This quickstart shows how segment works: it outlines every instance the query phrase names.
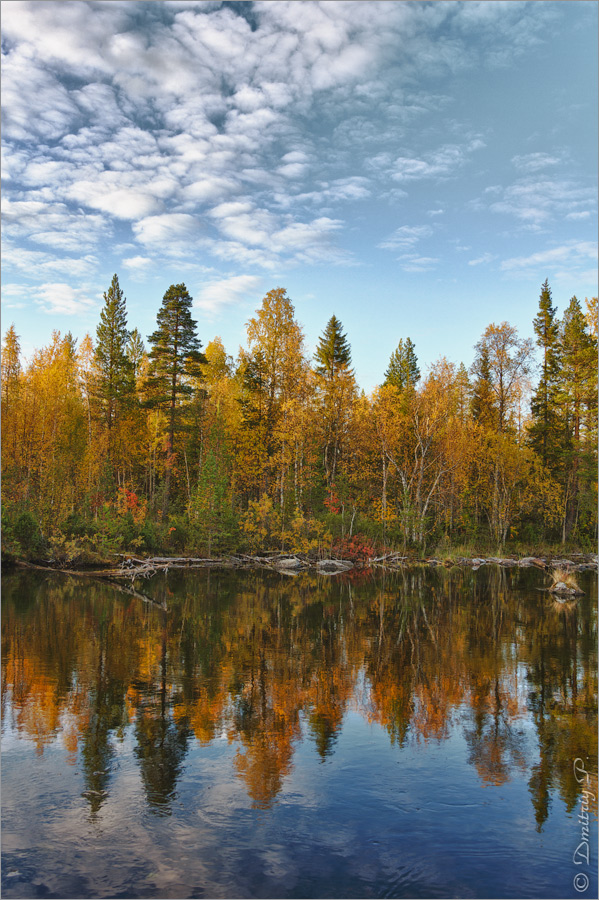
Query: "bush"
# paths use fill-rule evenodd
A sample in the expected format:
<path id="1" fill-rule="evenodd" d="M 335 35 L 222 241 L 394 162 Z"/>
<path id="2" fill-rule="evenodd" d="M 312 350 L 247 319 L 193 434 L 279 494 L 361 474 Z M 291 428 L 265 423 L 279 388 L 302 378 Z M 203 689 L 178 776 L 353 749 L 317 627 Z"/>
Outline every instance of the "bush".
<path id="1" fill-rule="evenodd" d="M 357 562 L 365 562 L 370 558 L 379 555 L 379 549 L 373 540 L 361 533 L 351 537 L 335 541 L 332 546 L 332 551 L 334 555 Z"/>
<path id="2" fill-rule="evenodd" d="M 20 551 L 27 556 L 32 555 L 34 556 L 43 554 L 46 548 L 46 543 L 40 529 L 39 524 L 30 511 L 23 511 L 16 518 L 12 526 L 12 536 L 17 545 L 16 551 Z"/>

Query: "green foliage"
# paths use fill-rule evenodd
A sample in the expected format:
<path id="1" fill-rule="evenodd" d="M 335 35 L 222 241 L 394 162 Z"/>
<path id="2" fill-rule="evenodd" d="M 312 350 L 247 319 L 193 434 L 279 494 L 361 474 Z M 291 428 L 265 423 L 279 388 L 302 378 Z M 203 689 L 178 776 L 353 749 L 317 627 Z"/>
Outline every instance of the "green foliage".
<path id="1" fill-rule="evenodd" d="M 351 364 L 351 349 L 343 330 L 341 322 L 333 315 L 328 322 L 324 332 L 319 339 L 319 343 L 315 352 L 316 372 L 327 379 L 333 379 L 340 369 L 350 370 Z"/>
<path id="2" fill-rule="evenodd" d="M 497 428 L 497 411 L 492 382 L 488 348 L 483 345 L 472 367 L 471 371 L 475 376 L 470 409 L 472 417 L 475 421 L 488 428 Z"/>
<path id="3" fill-rule="evenodd" d="M 96 331 L 97 342 L 95 352 L 96 375 L 95 380 L 95 396 L 101 407 L 103 418 L 109 430 L 113 427 L 123 406 L 127 403 L 131 396 L 133 388 L 132 380 L 133 368 L 126 352 L 130 334 L 127 327 L 126 300 L 120 287 L 116 273 L 109 289 L 104 295 L 104 306 L 100 314 L 100 321 Z"/>
<path id="4" fill-rule="evenodd" d="M 161 307 L 157 315 L 157 328 L 148 338 L 152 346 L 149 355 L 149 368 L 145 387 L 147 394 L 147 405 L 152 408 L 161 408 L 167 410 L 169 415 L 169 435 L 171 452 L 174 445 L 174 437 L 180 418 L 181 405 L 179 401 L 190 397 L 193 393 L 192 379 L 201 377 L 201 366 L 206 360 L 200 351 L 201 343 L 196 334 L 196 325 L 191 316 L 192 299 L 185 284 L 170 285 L 164 296 Z"/>
<path id="5" fill-rule="evenodd" d="M 237 520 L 232 505 L 232 496 L 227 475 L 223 466 L 223 462 L 212 449 L 208 449 L 202 464 L 199 479 L 188 506 L 188 513 L 195 545 L 205 549 L 209 556 L 214 552 L 219 553 L 232 548 L 237 529 Z"/>
<path id="6" fill-rule="evenodd" d="M 530 444 L 538 454 L 543 464 L 554 470 L 559 456 L 562 439 L 562 426 L 558 401 L 560 370 L 559 322 L 556 316 L 556 308 L 551 305 L 551 293 L 547 279 L 542 286 L 539 304 L 539 312 L 533 322 L 537 343 L 542 352 L 541 378 L 531 401 L 531 409 L 533 421 L 529 430 Z"/>
<path id="7" fill-rule="evenodd" d="M 48 547 L 36 518 L 29 510 L 18 511 L 14 510 L 2 521 L 3 535 L 3 543 L 6 539 L 9 548 L 15 553 L 30 558 L 34 558 L 45 553 Z M 4 535 L 5 527 L 7 533 Z"/>
<path id="8" fill-rule="evenodd" d="M 388 367 L 385 373 L 384 385 L 392 385 L 400 391 L 413 389 L 421 377 L 414 345 L 409 336 L 405 342 L 400 338 L 398 346 L 391 356 Z"/>

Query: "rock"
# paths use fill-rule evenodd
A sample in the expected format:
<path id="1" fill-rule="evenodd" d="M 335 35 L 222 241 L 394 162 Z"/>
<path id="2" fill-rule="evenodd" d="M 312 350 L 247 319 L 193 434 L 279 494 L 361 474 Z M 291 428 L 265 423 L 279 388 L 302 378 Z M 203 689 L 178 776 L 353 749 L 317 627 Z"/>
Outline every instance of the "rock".
<path id="1" fill-rule="evenodd" d="M 510 558 L 507 558 L 500 560 L 500 565 L 506 567 L 513 567 L 518 566 L 518 561 Z"/>
<path id="2" fill-rule="evenodd" d="M 280 568 L 289 569 L 300 568 L 304 565 L 302 561 L 295 557 L 277 559 L 274 563 L 275 568 Z"/>
<path id="3" fill-rule="evenodd" d="M 318 561 L 317 565 L 320 570 L 326 573 L 328 571 L 345 571 L 353 568 L 353 563 L 346 560 L 340 560 L 327 559 Z"/>
<path id="4" fill-rule="evenodd" d="M 529 567 L 535 564 L 535 558 L 531 557 L 524 557 L 526 558 L 521 558 L 518 563 L 520 567 Z"/>

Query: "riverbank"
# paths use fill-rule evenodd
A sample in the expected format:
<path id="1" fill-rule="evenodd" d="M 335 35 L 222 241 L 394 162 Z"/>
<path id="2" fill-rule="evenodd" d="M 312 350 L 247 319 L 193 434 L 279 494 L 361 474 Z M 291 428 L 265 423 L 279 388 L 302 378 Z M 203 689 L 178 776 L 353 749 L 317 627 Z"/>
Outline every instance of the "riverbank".
<path id="1" fill-rule="evenodd" d="M 144 557 L 122 554 L 109 558 L 93 554 L 83 554 L 74 560 L 28 560 L 16 558 L 3 562 L 3 566 L 16 566 L 83 576 L 133 580 L 138 577 L 148 577 L 156 573 L 174 570 L 206 568 L 243 569 L 268 569 L 291 575 L 306 571 L 314 571 L 327 575 L 341 574 L 354 569 L 387 569 L 400 570 L 418 566 L 447 568 L 464 567 L 475 571 L 484 566 L 496 565 L 505 568 L 536 568 L 549 571 L 558 568 L 573 572 L 582 571 L 598 571 L 598 556 L 594 554 L 575 553 L 565 556 L 445 557 L 447 558 L 410 556 L 393 553 L 360 559 L 338 557 L 318 558 L 311 555 L 272 552 L 260 555 L 235 554 L 219 557 L 198 557 L 176 556 Z"/>

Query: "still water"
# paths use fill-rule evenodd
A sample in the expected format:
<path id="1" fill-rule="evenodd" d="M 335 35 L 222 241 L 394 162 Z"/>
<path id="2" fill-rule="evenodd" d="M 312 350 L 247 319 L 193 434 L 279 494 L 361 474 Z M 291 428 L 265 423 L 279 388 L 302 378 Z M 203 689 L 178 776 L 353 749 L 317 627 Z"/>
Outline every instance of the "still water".
<path id="1" fill-rule="evenodd" d="M 548 581 L 543 572 L 485 567 L 477 571 L 420 569 L 358 577 L 214 571 L 161 575 L 135 586 L 155 602 L 149 603 L 98 581 L 17 571 L 2 578 L 2 888 L 4 897 L 114 898 L 371 897 L 597 897 L 597 729 L 597 578 L 590 572 L 579 577 L 585 596 L 564 608 L 539 589 Z"/>

